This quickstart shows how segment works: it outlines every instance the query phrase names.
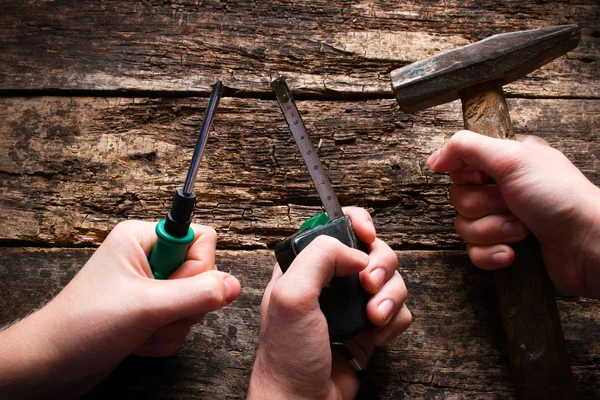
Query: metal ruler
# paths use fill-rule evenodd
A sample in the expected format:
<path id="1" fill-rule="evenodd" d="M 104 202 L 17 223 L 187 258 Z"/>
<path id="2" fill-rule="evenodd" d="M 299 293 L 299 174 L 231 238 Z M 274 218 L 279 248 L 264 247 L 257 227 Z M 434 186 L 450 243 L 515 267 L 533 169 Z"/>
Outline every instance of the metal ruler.
<path id="1" fill-rule="evenodd" d="M 332 221 L 344 216 L 342 209 L 332 187 L 331 183 L 314 147 L 297 108 L 289 88 L 286 83 L 284 77 L 280 76 L 271 82 L 271 86 L 275 93 L 277 100 L 287 122 L 292 135 L 296 142 L 299 150 L 319 195 L 324 209 L 327 214 Z"/>

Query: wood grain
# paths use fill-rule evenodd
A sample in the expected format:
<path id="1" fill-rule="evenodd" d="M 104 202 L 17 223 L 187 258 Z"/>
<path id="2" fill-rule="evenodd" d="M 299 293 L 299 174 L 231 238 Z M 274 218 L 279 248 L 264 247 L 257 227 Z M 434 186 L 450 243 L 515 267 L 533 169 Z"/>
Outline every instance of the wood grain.
<path id="1" fill-rule="evenodd" d="M 67 246 L 97 245 L 114 225 L 124 219 L 157 220 L 163 218 L 175 189 L 183 183 L 206 103 L 205 99 L 156 99 L 36 97 L 32 98 L 0 98 L 0 106 L 6 110 L 6 117 L 0 121 L 0 216 L 6 222 L 0 226 L 0 238 L 11 243 L 48 243 Z M 342 205 L 360 205 L 372 211 L 382 237 L 396 248 L 462 248 L 462 242 L 453 231 L 454 210 L 447 199 L 448 177 L 433 174 L 424 163 L 428 155 L 462 126 L 459 103 L 448 104 L 413 116 L 401 113 L 392 99 L 361 101 L 299 101 L 298 106 L 316 145 L 321 141 L 320 156 L 327 168 Z M 225 98 L 221 104 L 199 173 L 196 188 L 198 199 L 194 220 L 217 228 L 221 248 L 269 248 L 294 231 L 304 219 L 318 211 L 319 200 L 275 101 Z M 600 183 L 600 102 L 592 100 L 537 100 L 521 99 L 509 101 L 516 133 L 536 133 L 561 150 L 595 183 Z"/>
<path id="2" fill-rule="evenodd" d="M 397 251 L 400 269 L 409 290 L 408 305 L 415 319 L 408 331 L 389 346 L 378 350 L 371 364 L 379 394 L 385 399 L 409 398 L 416 399 L 470 398 L 493 399 L 513 399 L 514 394 L 505 358 L 491 275 L 472 267 L 462 251 Z M 260 298 L 269 279 L 274 259 L 272 251 L 236 251 L 224 250 L 217 253 L 217 265 L 240 279 L 243 288 L 240 298 L 224 309 L 206 316 L 203 322 L 194 328 L 183 347 L 176 356 L 164 359 L 129 358 L 114 373 L 86 398 L 107 398 L 124 399 L 209 398 L 213 399 L 244 398 L 257 344 Z M 66 284 L 92 254 L 93 249 L 58 249 L 16 248 L 0 251 L 0 281 L 4 290 L 0 300 L 0 325 L 22 317 L 46 302 Z M 583 299 L 562 299 L 559 304 L 579 398 L 595 398 L 600 389 L 596 363 L 600 356 L 600 318 L 598 301 Z"/>
<path id="3" fill-rule="evenodd" d="M 576 2 L 497 2 L 492 0 L 472 1 L 340 1 L 333 3 L 323 0 L 307 2 L 271 1 L 267 2 L 177 1 L 87 1 L 75 2 L 21 2 L 0 4 L 0 42 L 4 45 L 0 57 L 0 90 L 45 90 L 197 92 L 207 93 L 216 79 L 222 79 L 229 92 L 243 95 L 270 94 L 269 82 L 276 74 L 285 73 L 294 88 L 304 94 L 334 97 L 391 95 L 388 73 L 392 70 L 443 51 L 483 39 L 497 33 L 571 23 L 578 24 L 582 27 L 582 42 L 577 50 L 505 88 L 510 95 L 532 97 L 567 97 L 598 98 L 600 84 L 597 78 L 600 26 L 598 17 L 600 6 L 595 0 L 580 0 Z"/>
<path id="4" fill-rule="evenodd" d="M 448 178 L 430 173 L 425 158 L 463 125 L 459 103 L 450 103 L 412 116 L 400 113 L 390 90 L 390 70 L 497 33 L 569 23 L 582 26 L 582 42 L 576 50 L 505 88 L 516 133 L 536 133 L 563 152 L 595 183 L 600 184 L 600 17 L 600 4 L 595 0 L 559 1 L 379 1 L 244 2 L 174 0 L 94 1 L 71 2 L 0 2 L 0 173 L 0 323 L 7 323 L 44 304 L 67 283 L 117 222 L 127 219 L 159 220 L 164 216 L 174 190 L 183 180 L 201 122 L 210 85 L 222 78 L 226 88 L 195 188 L 199 196 L 195 221 L 216 227 L 219 237 L 218 266 L 239 276 L 244 288 L 241 297 L 229 307 L 208 316 L 192 333 L 177 356 L 165 359 L 130 358 L 87 398 L 137 399 L 194 398 L 244 398 L 257 341 L 259 302 L 273 262 L 272 247 L 296 229 L 304 219 L 318 211 L 319 201 L 268 86 L 272 76 L 286 74 L 306 122 L 343 205 L 360 205 L 372 212 L 380 236 L 396 249 L 409 292 L 408 304 L 415 318 L 408 332 L 376 355 L 371 365 L 382 398 L 451 399 L 513 399 L 515 395 L 510 379 L 491 277 L 469 265 L 463 251 L 464 245 L 453 229 L 454 212 L 447 198 Z M 599 397 L 600 303 L 575 297 L 558 301 L 579 399 Z"/>

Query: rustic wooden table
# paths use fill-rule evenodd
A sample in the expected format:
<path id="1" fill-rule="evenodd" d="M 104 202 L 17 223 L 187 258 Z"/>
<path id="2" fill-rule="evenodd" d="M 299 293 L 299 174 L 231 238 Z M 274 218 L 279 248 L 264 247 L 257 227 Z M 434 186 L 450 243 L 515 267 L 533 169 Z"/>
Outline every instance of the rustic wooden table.
<path id="1" fill-rule="evenodd" d="M 240 278 L 244 289 L 239 299 L 224 310 L 207 315 L 176 356 L 165 359 L 131 358 L 86 398 L 215 398 L 244 398 L 257 343 L 259 302 L 274 262 L 272 247 L 319 209 L 319 202 L 268 85 L 272 77 L 285 73 L 314 140 L 321 141 L 320 153 L 343 205 L 358 205 L 370 209 L 381 237 L 396 250 L 409 291 L 408 304 L 415 318 L 412 327 L 392 344 L 377 351 L 371 366 L 382 398 L 514 398 L 490 274 L 475 269 L 465 256 L 463 243 L 453 230 L 454 212 L 447 199 L 448 177 L 433 174 L 425 165 L 426 157 L 463 125 L 458 102 L 410 115 L 400 112 L 390 90 L 389 71 L 426 57 L 501 32 L 569 23 L 580 24 L 583 35 L 578 49 L 506 88 L 516 133 L 536 133 L 566 154 L 594 183 L 600 184 L 600 6 L 596 0 L 552 1 L 375 1 L 252 2 L 152 1 L 0 2 L 0 102 L 3 113 L 0 128 L 0 324 L 8 323 L 45 303 L 68 282 L 118 222 L 127 219 L 161 220 L 172 194 L 184 178 L 212 82 L 223 79 L 226 89 L 198 176 L 195 221 L 215 227 L 219 235 L 218 266 Z M 600 397 L 600 302 L 583 298 L 560 298 L 559 305 L 579 398 Z"/>

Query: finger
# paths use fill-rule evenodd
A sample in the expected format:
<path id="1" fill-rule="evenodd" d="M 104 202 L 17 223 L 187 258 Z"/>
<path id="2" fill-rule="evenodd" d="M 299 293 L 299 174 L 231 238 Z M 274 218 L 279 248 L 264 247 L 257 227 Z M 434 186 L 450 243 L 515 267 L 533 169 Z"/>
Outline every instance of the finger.
<path id="1" fill-rule="evenodd" d="M 528 236 L 529 231 L 525 225 L 511 213 L 505 213 L 501 214 L 493 214 L 477 219 L 468 219 L 458 214 L 455 220 L 455 231 L 466 241 L 474 244 L 487 245 L 502 243 L 513 243 L 524 239 Z"/>
<path id="2" fill-rule="evenodd" d="M 406 305 L 403 305 L 399 312 L 396 315 L 389 323 L 384 326 L 376 328 L 373 332 L 374 342 L 375 346 L 384 346 L 393 340 L 407 329 L 410 325 L 412 321 L 412 316 Z"/>
<path id="3" fill-rule="evenodd" d="M 493 270 L 507 267 L 513 264 L 515 257 L 514 250 L 509 246 L 505 244 L 500 244 L 488 246 L 478 245 L 467 243 L 467 253 L 469 258 L 474 265 L 485 270 Z"/>
<path id="4" fill-rule="evenodd" d="M 490 179 L 488 175 L 483 172 L 469 167 L 463 168 L 449 173 L 450 181 L 455 184 L 464 185 L 481 185 L 487 183 Z"/>
<path id="5" fill-rule="evenodd" d="M 155 332 L 140 346 L 134 351 L 134 354 L 139 356 L 154 357 L 163 357 L 173 355 L 184 342 L 190 330 L 192 325 L 188 323 L 184 323 L 177 321 L 161 328 Z"/>
<path id="6" fill-rule="evenodd" d="M 122 221 L 113 228 L 105 240 L 105 242 L 114 242 L 114 247 L 110 246 L 119 250 L 122 248 L 126 255 L 131 244 L 139 245 L 145 254 L 145 258 L 147 259 L 157 239 L 155 231 L 156 223 L 134 220 L 128 220 L 126 221 Z"/>
<path id="7" fill-rule="evenodd" d="M 215 269 L 215 254 L 217 238 L 217 234 L 213 228 L 204 225 L 192 224 L 191 226 L 194 231 L 195 236 L 194 240 L 189 247 L 186 256 L 186 260 L 168 279 L 178 279 L 192 276 Z"/>
<path id="8" fill-rule="evenodd" d="M 522 143 L 533 148 L 538 147 L 548 147 L 550 146 L 547 141 L 540 137 L 535 135 L 516 134 L 516 139 L 517 141 Z"/>
<path id="9" fill-rule="evenodd" d="M 521 155 L 524 148 L 522 144 L 512 140 L 504 140 L 492 138 L 469 131 L 459 131 L 449 140 L 439 152 L 431 155 L 428 160 L 429 167 L 436 172 L 452 172 L 468 167 L 482 171 L 497 180 L 522 168 L 524 159 Z"/>
<path id="10" fill-rule="evenodd" d="M 266 313 L 268 309 L 271 292 L 275 284 L 283 274 L 283 273 L 278 263 L 275 263 L 272 274 L 272 277 L 266 288 L 262 298 L 261 305 L 260 309 L 261 309 L 260 317 L 261 321 L 261 328 L 266 322 Z"/>
<path id="11" fill-rule="evenodd" d="M 200 323 L 203 319 L 205 315 L 204 313 L 198 313 L 198 314 L 187 317 L 182 318 L 176 321 L 176 322 L 185 323 L 190 325 L 194 325 Z"/>
<path id="12" fill-rule="evenodd" d="M 364 330 L 352 339 L 347 340 L 343 342 L 345 346 L 349 349 L 353 356 L 360 362 L 362 366 L 366 368 L 368 364 L 368 361 L 373 352 L 374 348 L 372 337 L 373 329 L 375 328 L 369 328 L 371 329 Z"/>
<path id="13" fill-rule="evenodd" d="M 356 373 L 352 364 L 338 353 L 338 351 L 332 351 L 333 362 L 332 369 L 332 379 L 342 394 L 341 398 L 355 398 L 359 387 Z M 343 341 L 343 343 L 357 361 L 361 364 L 363 368 L 367 368 L 369 359 L 374 349 L 372 337 L 372 330 L 368 329 L 351 339 Z"/>
<path id="14" fill-rule="evenodd" d="M 380 291 L 370 299 L 367 305 L 367 314 L 372 323 L 377 326 L 383 326 L 393 319 L 403 305 L 407 297 L 407 290 L 404 281 L 398 272 L 395 272 L 392 278 L 386 282 Z"/>
<path id="15" fill-rule="evenodd" d="M 449 193 L 450 201 L 460 215 L 469 219 L 477 219 L 488 215 L 506 212 L 508 208 L 503 198 L 497 185 L 451 185 Z"/>
<path id="16" fill-rule="evenodd" d="M 230 275 L 219 271 L 209 271 L 201 274 L 186 278 L 162 281 L 154 280 L 143 281 L 146 285 L 151 286 L 152 292 L 148 297 L 152 300 L 148 302 L 149 311 L 163 319 L 162 326 L 179 319 L 209 312 L 214 311 L 233 301 L 240 294 L 240 285 L 237 279 Z"/>
<path id="17" fill-rule="evenodd" d="M 368 212 L 365 209 L 357 207 L 344 207 L 344 213 L 349 216 L 352 223 L 353 229 L 358 239 L 364 243 L 368 245 L 374 242 L 376 237 L 376 233 L 372 218 Z"/>
<path id="18" fill-rule="evenodd" d="M 381 288 L 385 282 L 389 280 L 394 274 L 398 266 L 398 258 L 394 252 L 386 243 L 379 239 L 376 239 L 371 246 L 371 250 L 369 254 L 369 263 L 365 270 L 361 271 L 359 275 L 362 286 L 368 293 L 373 294 L 377 293 Z"/>
<path id="19" fill-rule="evenodd" d="M 318 298 L 322 290 L 334 276 L 345 276 L 360 272 L 368 265 L 369 256 L 359 250 L 350 248 L 344 245 L 338 240 L 332 237 L 323 235 L 318 237 L 298 255 L 286 272 L 275 284 L 271 292 L 270 303 L 276 302 L 283 310 L 292 313 L 318 309 Z"/>
<path id="20" fill-rule="evenodd" d="M 337 351 L 332 351 L 332 361 L 331 378 L 334 383 L 336 388 L 338 388 L 340 394 L 339 398 L 344 399 L 355 399 L 360 387 L 360 382 L 354 369 L 350 362 L 342 357 Z M 366 366 L 366 363 L 361 365 Z"/>

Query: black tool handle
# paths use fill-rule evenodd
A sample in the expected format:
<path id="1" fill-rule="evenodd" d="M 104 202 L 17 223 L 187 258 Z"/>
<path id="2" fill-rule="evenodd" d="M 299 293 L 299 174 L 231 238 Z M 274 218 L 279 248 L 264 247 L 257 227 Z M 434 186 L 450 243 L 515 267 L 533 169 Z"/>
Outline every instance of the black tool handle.
<path id="1" fill-rule="evenodd" d="M 340 277 L 333 277 L 328 286 L 323 289 L 319 298 L 321 309 L 326 318 L 328 325 L 330 341 L 337 342 L 349 339 L 355 336 L 372 325 L 368 318 L 366 311 L 367 304 L 370 297 L 361 285 L 358 273 L 350 276 Z M 334 237 L 347 246 L 367 252 L 367 246 L 356 238 L 349 217 L 345 216 L 330 222 L 329 224 L 312 229 L 299 232 L 285 240 L 276 247 L 275 252 L 276 258 L 283 272 L 285 273 L 297 255 L 317 237 L 323 235 Z"/>

